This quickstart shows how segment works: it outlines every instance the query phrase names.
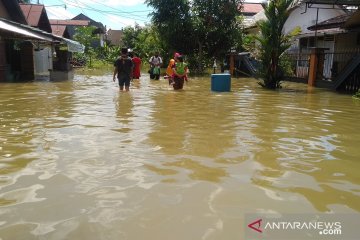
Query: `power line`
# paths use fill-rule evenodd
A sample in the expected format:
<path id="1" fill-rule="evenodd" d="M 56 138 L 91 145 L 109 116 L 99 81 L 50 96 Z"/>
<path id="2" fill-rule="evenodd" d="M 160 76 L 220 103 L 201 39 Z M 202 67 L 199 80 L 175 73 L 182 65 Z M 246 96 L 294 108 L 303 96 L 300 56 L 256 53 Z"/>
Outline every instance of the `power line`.
<path id="1" fill-rule="evenodd" d="M 87 5 L 87 4 L 80 1 L 78 2 L 80 2 L 87 7 L 92 9 L 97 12 L 100 12 L 114 14 L 118 15 L 122 17 L 126 17 L 131 19 L 136 20 L 144 21 L 144 19 L 148 20 L 147 19 L 141 16 L 132 13 L 136 11 L 121 11 L 115 8 L 99 2 L 94 0 L 90 0 L 93 2 L 100 5 L 107 7 L 107 8 L 115 10 L 116 11 L 99 10 Z M 127 14 L 140 18 L 131 18 L 127 15 L 120 15 L 122 14 Z"/>
<path id="2" fill-rule="evenodd" d="M 96 0 L 90 0 L 93 2 L 104 6 L 111 9 L 115 10 L 120 13 L 126 13 L 130 14 L 140 12 L 149 12 L 149 13 L 153 10 L 146 10 L 130 11 L 126 11 L 118 10 L 118 9 L 111 6 L 105 4 Z"/>
<path id="3" fill-rule="evenodd" d="M 81 1 L 75 0 L 76 3 L 66 1 L 66 2 L 63 0 L 59 0 L 62 2 L 66 5 L 71 6 L 76 8 L 80 8 L 83 14 L 87 15 L 89 14 L 85 14 L 85 10 L 87 10 L 95 12 L 102 14 L 106 16 L 105 14 L 109 14 L 117 16 L 126 18 L 137 21 L 143 21 L 145 22 L 149 20 L 145 17 L 139 16 L 134 14 L 130 14 L 133 16 L 124 15 L 124 12 L 120 11 L 110 11 L 97 9 L 93 7 L 89 6 Z M 131 17 L 134 16 L 136 17 Z"/>

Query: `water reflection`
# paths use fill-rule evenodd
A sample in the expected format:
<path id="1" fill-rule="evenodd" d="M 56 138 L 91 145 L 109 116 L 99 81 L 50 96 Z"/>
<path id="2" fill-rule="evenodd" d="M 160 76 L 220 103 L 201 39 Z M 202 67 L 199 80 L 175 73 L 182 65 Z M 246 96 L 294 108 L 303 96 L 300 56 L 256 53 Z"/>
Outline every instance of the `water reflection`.
<path id="1" fill-rule="evenodd" d="M 258 119 L 264 127 L 256 134 L 262 138 L 261 147 L 262 151 L 257 154 L 257 162 L 262 164 L 261 169 L 257 170 L 253 178 L 254 184 L 279 191 L 289 191 L 302 195 L 308 199 L 318 211 L 331 211 L 330 206 L 336 202 L 348 202 L 347 206 L 358 211 L 360 207 L 356 202 L 357 197 L 345 190 L 349 188 L 347 182 L 338 183 L 336 188 L 331 182 L 339 182 L 339 176 L 334 175 L 334 170 L 342 176 L 354 174 L 350 165 L 344 163 L 343 159 L 337 157 L 341 151 L 341 137 L 346 131 L 342 126 L 347 126 L 348 122 L 336 122 L 344 120 L 335 118 L 335 115 L 342 114 L 345 109 L 337 110 L 332 107 L 333 101 L 329 98 L 318 98 L 311 94 L 305 96 L 306 101 L 300 101 L 304 96 L 296 92 L 284 95 L 289 100 L 285 103 L 278 102 L 279 97 L 260 105 L 256 115 L 260 118 L 265 115 L 264 119 Z M 271 115 L 267 114 L 264 108 L 273 106 Z M 262 100 L 267 100 L 266 95 L 261 95 Z M 348 154 L 353 150 L 347 149 Z M 304 118 L 299 119 L 302 114 Z"/>

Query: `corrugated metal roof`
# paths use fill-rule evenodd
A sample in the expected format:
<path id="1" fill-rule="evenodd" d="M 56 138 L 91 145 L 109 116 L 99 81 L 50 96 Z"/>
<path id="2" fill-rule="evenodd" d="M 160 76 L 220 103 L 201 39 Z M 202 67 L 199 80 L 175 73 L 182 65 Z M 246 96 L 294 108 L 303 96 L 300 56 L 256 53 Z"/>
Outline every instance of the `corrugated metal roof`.
<path id="1" fill-rule="evenodd" d="M 0 19 L 0 36 L 3 38 L 16 38 L 29 40 L 30 39 L 41 40 L 50 42 L 54 41 L 54 39 L 52 35 L 48 33 L 33 27 L 26 25 L 21 24 L 1 18 Z"/>
<path id="2" fill-rule="evenodd" d="M 68 51 L 73 52 L 84 52 L 84 46 L 78 42 L 48 33 L 39 29 L 26 25 L 20 24 L 0 17 L 0 34 L 1 38 L 8 39 L 14 39 L 35 40 L 39 40 L 49 42 L 54 42 L 66 44 L 68 48 Z"/>
<path id="3" fill-rule="evenodd" d="M 349 14 L 342 14 L 344 15 L 337 16 L 326 20 L 318 23 L 307 28 L 307 29 L 312 30 L 328 29 L 333 28 L 342 27 L 347 20 L 348 20 L 351 15 Z"/>
<path id="4" fill-rule="evenodd" d="M 360 0 L 303 0 L 303 2 L 311 4 L 320 4 L 337 5 L 343 5 L 356 6 L 360 6 Z"/>
<path id="5" fill-rule="evenodd" d="M 331 29 L 326 29 L 318 30 L 316 33 L 317 36 L 334 35 L 347 32 L 347 30 L 339 28 L 329 28 Z M 310 37 L 315 36 L 315 30 L 314 32 L 306 33 L 297 35 L 295 38 L 297 38 Z"/>

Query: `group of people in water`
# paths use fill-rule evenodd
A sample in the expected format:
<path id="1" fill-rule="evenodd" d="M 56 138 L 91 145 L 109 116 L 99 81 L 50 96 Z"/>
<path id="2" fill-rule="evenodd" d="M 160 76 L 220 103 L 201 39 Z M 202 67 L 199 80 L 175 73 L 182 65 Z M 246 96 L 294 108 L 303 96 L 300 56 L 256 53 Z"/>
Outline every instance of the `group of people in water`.
<path id="1" fill-rule="evenodd" d="M 120 56 L 114 63 L 113 81 L 115 82 L 117 76 L 119 86 L 121 91 L 123 91 L 125 86 L 125 91 L 129 91 L 130 83 L 132 79 L 140 79 L 141 66 L 142 60 L 133 52 L 129 53 L 127 48 L 122 48 Z M 166 74 L 165 78 L 169 81 L 169 85 L 172 85 L 174 90 L 179 90 L 183 88 L 184 82 L 188 80 L 187 76 L 188 72 L 188 68 L 183 58 L 179 53 L 175 53 L 174 58 L 170 60 L 166 70 Z M 154 56 L 149 59 L 150 68 L 149 72 L 150 76 L 150 79 L 159 80 L 161 75 L 160 67 L 163 65 L 163 61 L 158 52 L 155 52 Z"/>

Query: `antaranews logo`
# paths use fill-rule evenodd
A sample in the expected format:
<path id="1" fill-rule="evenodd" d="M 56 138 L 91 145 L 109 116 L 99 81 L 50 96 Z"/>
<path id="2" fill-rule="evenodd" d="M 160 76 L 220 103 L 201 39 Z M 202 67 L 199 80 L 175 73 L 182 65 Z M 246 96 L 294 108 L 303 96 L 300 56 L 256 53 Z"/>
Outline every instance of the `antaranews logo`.
<path id="1" fill-rule="evenodd" d="M 313 230 L 318 231 L 318 234 L 323 235 L 341 235 L 341 222 L 330 222 L 314 221 L 310 222 L 302 221 L 269 221 L 268 218 L 265 222 L 263 229 L 261 227 L 263 219 L 258 219 L 248 224 L 249 228 L 259 233 L 263 233 L 263 231 L 272 231 L 281 230 L 288 231 L 295 230 L 293 231 L 302 230 Z"/>
<path id="2" fill-rule="evenodd" d="M 262 233 L 261 226 L 262 219 L 259 219 L 255 221 L 249 224 L 248 223 L 248 227 L 260 233 Z"/>
<path id="3" fill-rule="evenodd" d="M 251 240 L 257 240 L 261 239 L 272 240 L 285 240 L 294 239 L 309 240 L 313 239 L 322 240 L 339 240 L 337 239 L 348 240 L 359 239 L 360 233 L 360 229 L 357 223 L 360 218 L 360 214 L 281 214 L 246 214 L 244 221 L 244 239 Z"/>

